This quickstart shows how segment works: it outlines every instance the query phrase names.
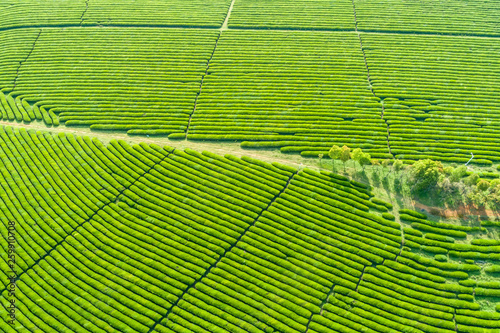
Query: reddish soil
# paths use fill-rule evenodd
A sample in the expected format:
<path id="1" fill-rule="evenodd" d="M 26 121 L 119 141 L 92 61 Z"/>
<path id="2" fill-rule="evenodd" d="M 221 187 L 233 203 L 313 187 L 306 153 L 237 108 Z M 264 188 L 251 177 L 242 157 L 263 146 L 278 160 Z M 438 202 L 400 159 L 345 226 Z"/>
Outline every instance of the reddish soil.
<path id="1" fill-rule="evenodd" d="M 485 217 L 489 218 L 494 217 L 500 217 L 500 212 L 492 210 L 488 210 L 484 208 L 479 209 L 470 205 L 466 206 L 461 206 L 455 209 L 434 207 L 415 202 L 414 204 L 415 208 L 424 209 L 428 212 L 433 215 L 442 217 L 447 218 L 465 218 L 473 216 Z"/>

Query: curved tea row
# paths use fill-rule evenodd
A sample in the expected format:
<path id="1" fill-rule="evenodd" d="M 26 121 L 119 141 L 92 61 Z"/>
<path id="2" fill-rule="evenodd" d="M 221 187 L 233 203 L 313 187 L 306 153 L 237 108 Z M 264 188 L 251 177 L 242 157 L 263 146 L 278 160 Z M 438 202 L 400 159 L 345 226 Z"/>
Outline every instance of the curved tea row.
<path id="1" fill-rule="evenodd" d="M 42 29 L 29 57 L 19 68 L 16 76 L 13 64 L 8 63 L 2 67 L 1 72 L 8 72 L 11 78 L 0 97 L 4 102 L 0 108 L 4 119 L 29 121 L 43 119 L 46 123 L 58 125 L 60 120 L 68 126 L 90 126 L 94 129 L 144 131 L 160 129 L 166 133 L 185 131 L 200 87 L 201 79 L 216 42 L 218 32 L 207 30 L 156 29 L 86 28 L 69 28 L 65 29 Z M 22 54 L 14 49 L 11 53 L 19 58 Z"/>
<path id="2" fill-rule="evenodd" d="M 89 332 L 343 332 L 375 331 L 453 332 L 495 332 L 500 314 L 492 312 L 485 301 L 494 302 L 499 293 L 499 285 L 488 281 L 487 276 L 497 274 L 491 263 L 499 260 L 500 247 L 495 240 L 458 241 L 466 236 L 486 232 L 485 227 L 463 226 L 428 221 L 424 215 L 411 211 L 400 211 L 404 227 L 393 220 L 392 205 L 375 198 L 367 186 L 330 173 L 293 169 L 276 163 L 270 164 L 252 159 L 142 144 L 132 146 L 122 141 L 113 140 L 106 146 L 97 140 L 86 137 L 21 130 L 5 127 L 0 130 L 0 195 L 1 247 L 7 248 L 7 226 L 14 221 L 16 236 L 16 323 L 13 327 L 1 320 L 0 331 Z M 0 315 L 6 318 L 10 287 L 7 283 L 8 260 L 6 249 L 0 261 L 1 305 Z M 459 263 L 455 258 L 467 259 L 466 264 Z M 470 258 L 481 259 L 476 264 Z"/>
<path id="3" fill-rule="evenodd" d="M 494 40 L 478 38 L 456 38 L 448 37 L 381 35 L 362 34 L 363 45 L 365 46 L 368 64 L 375 94 L 382 99 L 385 107 L 384 117 L 389 125 L 391 150 L 398 158 L 412 160 L 428 158 L 454 162 L 467 162 L 473 153 L 476 161 L 482 160 L 485 165 L 499 161 L 500 134 L 498 124 L 500 113 L 500 101 L 499 97 L 500 71 L 499 44 Z"/>

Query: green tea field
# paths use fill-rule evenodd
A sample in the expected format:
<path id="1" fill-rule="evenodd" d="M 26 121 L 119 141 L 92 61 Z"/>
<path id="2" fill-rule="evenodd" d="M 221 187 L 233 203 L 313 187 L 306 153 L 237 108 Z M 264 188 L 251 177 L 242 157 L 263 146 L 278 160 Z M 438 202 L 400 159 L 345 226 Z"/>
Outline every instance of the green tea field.
<path id="1" fill-rule="evenodd" d="M 492 312 L 500 291 L 493 263 L 500 259 L 500 242 L 481 238 L 493 232 L 490 228 L 441 223 L 428 220 L 425 215 L 409 210 L 393 211 L 392 205 L 376 198 L 367 186 L 328 172 L 294 169 L 277 163 L 271 164 L 252 159 L 150 145 L 129 145 L 122 141 L 112 141 L 108 146 L 88 137 L 19 130 L 4 126 L 0 131 L 1 216 L 3 230 L 14 224 L 16 234 L 16 325 L 0 325 L 3 331 L 84 332 L 398 332 L 493 332 L 499 328 L 500 315 Z M 5 250 L 2 260 L 2 317 L 6 317 L 12 284 L 8 284 L 9 258 Z"/>
<path id="2" fill-rule="evenodd" d="M 366 0 L 161 0 L 0 0 L 0 332 L 272 333 L 376 333 L 399 332 L 500 333 L 500 209 L 500 113 L 500 2 L 491 0 L 446 0 L 442 1 Z M 415 176 L 418 162 L 435 161 L 435 184 L 418 200 L 410 196 L 427 178 Z M 453 214 L 432 201 L 439 191 L 475 199 Z M 498 203 L 476 207 L 487 193 L 492 198 L 498 191 Z M 353 156 L 369 153 L 365 164 Z M 335 158 L 332 146 L 345 149 Z"/>

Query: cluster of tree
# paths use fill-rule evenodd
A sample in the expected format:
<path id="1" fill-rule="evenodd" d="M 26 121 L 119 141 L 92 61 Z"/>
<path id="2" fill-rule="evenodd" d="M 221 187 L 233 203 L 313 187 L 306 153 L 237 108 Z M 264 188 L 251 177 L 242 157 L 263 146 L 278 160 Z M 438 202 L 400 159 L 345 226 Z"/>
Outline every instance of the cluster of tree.
<path id="1" fill-rule="evenodd" d="M 353 150 L 345 145 L 341 147 L 334 145 L 328 152 L 329 157 L 333 160 L 342 160 L 344 167 L 344 173 L 345 171 L 346 163 L 350 160 L 357 162 L 364 170 L 364 166 L 372 164 L 372 160 L 370 154 L 362 152 L 362 149 L 360 148 L 353 149 Z M 323 154 L 319 154 L 320 160 L 323 156 Z"/>
<path id="2" fill-rule="evenodd" d="M 412 191 L 416 195 L 423 195 L 437 197 L 446 204 L 452 206 L 457 206 L 461 204 L 471 204 L 479 208 L 489 206 L 496 209 L 500 208 L 500 179 L 494 179 L 490 181 L 485 179 L 481 179 L 479 174 L 468 172 L 466 165 L 458 166 L 445 166 L 440 162 L 427 159 L 415 162 L 409 170 L 409 176 L 408 181 Z"/>
<path id="3" fill-rule="evenodd" d="M 500 179 L 488 180 L 480 178 L 480 174 L 468 172 L 466 165 L 458 166 L 454 165 L 445 167 L 441 162 L 428 159 L 420 160 L 411 165 L 407 165 L 403 161 L 386 159 L 381 161 L 376 159 L 372 159 L 369 153 L 363 152 L 361 148 L 352 149 L 345 145 L 341 147 L 335 145 L 328 151 L 328 156 L 333 160 L 339 160 L 343 162 L 345 172 L 347 162 L 351 160 L 360 165 L 364 171 L 366 165 L 381 166 L 380 170 L 388 169 L 385 179 L 391 170 L 395 172 L 394 185 L 397 189 L 407 185 L 414 197 L 429 197 L 453 207 L 463 204 L 471 204 L 479 208 L 489 206 L 495 209 L 500 209 Z M 319 159 L 323 159 L 323 154 L 319 154 Z"/>
<path id="4" fill-rule="evenodd" d="M 403 169 L 405 165 L 402 161 L 398 160 L 392 160 L 386 159 L 381 161 L 376 159 L 372 159 L 370 153 L 363 152 L 361 148 L 352 149 L 345 145 L 342 147 L 335 145 L 328 151 L 328 156 L 333 160 L 339 160 L 343 162 L 345 172 L 346 163 L 350 160 L 352 160 L 361 166 L 364 171 L 365 166 L 370 165 L 381 166 L 386 169 L 391 166 L 398 172 Z M 319 154 L 320 161 L 323 157 L 323 154 Z"/>

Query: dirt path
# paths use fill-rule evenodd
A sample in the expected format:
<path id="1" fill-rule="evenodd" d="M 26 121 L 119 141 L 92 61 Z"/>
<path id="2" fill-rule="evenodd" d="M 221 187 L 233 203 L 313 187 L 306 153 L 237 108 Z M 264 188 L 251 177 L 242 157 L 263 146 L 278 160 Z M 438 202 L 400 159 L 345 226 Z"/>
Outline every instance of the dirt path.
<path id="1" fill-rule="evenodd" d="M 225 18 L 225 20 L 220 30 L 223 31 L 228 29 L 228 23 L 231 13 L 232 12 L 235 1 L 236 0 L 232 0 L 227 14 Z"/>
<path id="2" fill-rule="evenodd" d="M 0 120 L 0 125 L 4 125 L 13 127 L 45 131 L 56 134 L 59 133 L 74 134 L 74 135 L 95 137 L 105 144 L 108 144 L 112 139 L 121 140 L 131 144 L 138 144 L 142 142 L 149 144 L 155 144 L 161 146 L 169 146 L 174 148 L 183 149 L 189 148 L 201 152 L 205 150 L 221 155 L 229 154 L 239 157 L 246 156 L 261 160 L 269 163 L 276 162 L 297 168 L 306 167 L 316 170 L 323 170 L 332 171 L 329 169 L 319 167 L 317 159 L 307 159 L 303 158 L 299 155 L 288 155 L 280 153 L 279 149 L 265 150 L 246 150 L 240 147 L 240 144 L 236 142 L 221 142 L 217 141 L 211 142 L 179 140 L 170 140 L 165 137 L 130 136 L 123 132 L 93 131 L 88 128 L 78 127 L 67 127 L 63 125 L 55 127 L 49 127 L 40 121 L 34 121 L 29 124 L 14 121 L 12 122 Z"/>

